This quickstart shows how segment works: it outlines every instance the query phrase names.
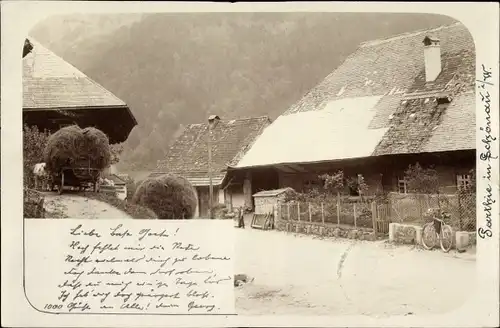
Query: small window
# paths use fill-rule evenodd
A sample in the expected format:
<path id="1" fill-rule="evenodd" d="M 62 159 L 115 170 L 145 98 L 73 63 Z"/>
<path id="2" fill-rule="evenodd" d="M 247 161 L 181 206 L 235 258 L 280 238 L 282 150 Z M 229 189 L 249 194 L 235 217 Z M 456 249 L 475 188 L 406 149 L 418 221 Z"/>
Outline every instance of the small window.
<path id="1" fill-rule="evenodd" d="M 406 194 L 407 192 L 407 182 L 405 178 L 398 177 L 398 182 L 397 184 L 398 192 L 402 194 Z"/>
<path id="2" fill-rule="evenodd" d="M 458 175 L 457 176 L 457 188 L 460 190 L 467 189 L 471 187 L 472 183 L 472 179 L 470 174 L 460 174 Z"/>

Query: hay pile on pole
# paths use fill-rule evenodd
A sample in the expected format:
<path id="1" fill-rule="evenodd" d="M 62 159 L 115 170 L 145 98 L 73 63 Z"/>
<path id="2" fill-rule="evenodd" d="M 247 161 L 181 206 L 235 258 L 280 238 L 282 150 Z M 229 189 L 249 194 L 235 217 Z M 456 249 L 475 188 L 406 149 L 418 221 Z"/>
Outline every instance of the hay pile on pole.
<path id="1" fill-rule="evenodd" d="M 196 209 L 197 201 L 195 190 L 192 186 L 185 178 L 178 176 L 168 174 L 155 178 L 149 178 L 143 181 L 138 187 L 133 197 L 132 202 L 136 204 L 141 205 L 150 209 L 155 212 L 159 219 L 164 220 L 189 219 L 193 218 Z"/>
<path id="2" fill-rule="evenodd" d="M 75 125 L 60 129 L 49 137 L 44 152 L 44 157 L 47 171 L 57 173 L 65 166 L 72 166 L 82 161 L 91 168 L 103 169 L 109 166 L 111 161 L 111 152 L 108 137 L 101 131 L 95 128 L 90 127 L 83 129 Z"/>

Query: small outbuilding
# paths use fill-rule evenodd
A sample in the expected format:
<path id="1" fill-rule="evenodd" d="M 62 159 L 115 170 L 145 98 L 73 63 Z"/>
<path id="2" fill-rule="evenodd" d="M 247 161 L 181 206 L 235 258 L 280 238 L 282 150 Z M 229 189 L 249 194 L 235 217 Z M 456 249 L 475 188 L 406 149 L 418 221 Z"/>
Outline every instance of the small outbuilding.
<path id="1" fill-rule="evenodd" d="M 109 178 L 113 181 L 117 196 L 119 199 L 124 200 L 127 198 L 127 189 L 126 182 L 116 174 L 112 174 Z"/>
<path id="2" fill-rule="evenodd" d="M 255 214 L 265 214 L 272 213 L 276 218 L 277 214 L 278 205 L 284 202 L 287 194 L 294 192 L 293 188 L 280 188 L 282 189 L 268 190 L 258 192 L 253 195 L 255 207 Z"/>

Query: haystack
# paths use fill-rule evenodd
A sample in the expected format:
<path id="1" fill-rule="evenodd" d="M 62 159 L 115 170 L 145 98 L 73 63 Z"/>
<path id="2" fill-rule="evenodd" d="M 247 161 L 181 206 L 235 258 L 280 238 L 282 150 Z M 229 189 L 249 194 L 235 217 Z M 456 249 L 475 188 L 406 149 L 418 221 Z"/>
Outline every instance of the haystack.
<path id="1" fill-rule="evenodd" d="M 100 130 L 91 127 L 83 129 L 75 125 L 60 129 L 49 137 L 44 153 L 44 158 L 46 165 L 46 169 L 51 172 L 58 172 L 63 166 L 71 166 L 81 162 L 93 168 L 99 169 L 103 169 L 109 166 L 111 161 L 111 152 L 108 137 Z"/>
<path id="2" fill-rule="evenodd" d="M 164 220 L 187 219 L 191 219 L 194 215 L 196 208 L 197 200 L 195 191 L 191 184 L 186 179 L 182 177 L 171 175 L 164 175 L 159 177 L 146 179 L 139 185 L 132 200 L 135 203 L 146 207 L 152 210 L 157 214 L 158 218 Z"/>

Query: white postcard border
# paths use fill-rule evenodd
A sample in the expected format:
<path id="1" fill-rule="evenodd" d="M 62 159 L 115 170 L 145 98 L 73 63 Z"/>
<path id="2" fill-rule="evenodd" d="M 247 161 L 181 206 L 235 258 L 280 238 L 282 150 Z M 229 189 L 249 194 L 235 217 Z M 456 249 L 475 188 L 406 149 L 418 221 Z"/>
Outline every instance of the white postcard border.
<path id="1" fill-rule="evenodd" d="M 491 100 L 492 135 L 498 137 L 499 125 L 498 63 L 499 17 L 498 5 L 494 3 L 349 3 L 345 2 L 325 3 L 191 3 L 87 2 L 69 2 L 1 1 L 2 29 L 1 69 L 2 73 L 2 182 L 2 288 L 2 325 L 13 326 L 40 326 L 95 327 L 110 326 L 125 327 L 142 326 L 146 327 L 227 326 L 352 326 L 360 327 L 377 326 L 422 326 L 443 327 L 447 326 L 462 327 L 491 326 L 498 324 L 499 276 L 498 264 L 499 254 L 499 190 L 499 160 L 492 161 L 492 171 L 491 184 L 495 201 L 492 207 L 492 225 L 493 237 L 486 240 L 477 239 L 477 292 L 461 308 L 442 316 L 402 316 L 378 319 L 361 316 L 340 317 L 244 316 L 126 316 L 99 316 L 45 315 L 31 309 L 25 299 L 22 286 L 22 252 L 23 248 L 22 223 L 22 159 L 22 122 L 21 117 L 22 99 L 21 62 L 19 55 L 24 38 L 32 26 L 48 15 L 75 12 L 114 13 L 137 12 L 182 12 L 209 11 L 235 12 L 248 11 L 273 11 L 412 12 L 446 14 L 460 21 L 468 28 L 476 43 L 477 76 L 482 77 L 482 64 L 487 65 L 493 73 L 491 81 L 496 87 L 489 89 Z M 485 219 L 481 211 L 487 181 L 479 178 L 485 174 L 486 166 L 478 159 L 478 226 L 483 225 Z M 476 122 L 478 155 L 483 146 L 481 140 L 483 133 L 478 129 L 486 118 L 482 101 L 478 95 Z M 498 156 L 498 139 L 493 149 L 494 156 Z"/>

